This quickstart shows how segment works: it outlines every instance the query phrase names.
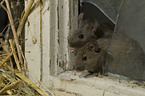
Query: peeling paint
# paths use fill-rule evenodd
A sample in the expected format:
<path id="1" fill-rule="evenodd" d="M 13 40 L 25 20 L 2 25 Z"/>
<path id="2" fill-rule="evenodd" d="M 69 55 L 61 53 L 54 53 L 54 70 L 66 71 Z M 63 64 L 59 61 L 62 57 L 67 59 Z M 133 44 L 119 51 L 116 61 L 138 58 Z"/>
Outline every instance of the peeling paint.
<path id="1" fill-rule="evenodd" d="M 34 44 L 38 43 L 37 42 L 37 39 L 34 35 L 32 38 L 33 45 Z"/>

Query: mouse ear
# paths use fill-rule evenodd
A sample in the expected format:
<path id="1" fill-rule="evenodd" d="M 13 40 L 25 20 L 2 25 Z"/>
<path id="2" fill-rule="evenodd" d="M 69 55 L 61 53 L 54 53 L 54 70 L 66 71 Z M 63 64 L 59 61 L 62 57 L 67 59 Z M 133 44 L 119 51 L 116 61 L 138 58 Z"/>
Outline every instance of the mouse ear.
<path id="1" fill-rule="evenodd" d="M 96 30 L 92 30 L 92 35 L 94 35 L 94 37 L 98 38 L 96 39 L 103 37 L 105 34 L 100 25 Z"/>
<path id="2" fill-rule="evenodd" d="M 88 44 L 89 51 L 90 49 L 92 52 L 99 53 L 101 50 L 100 46 L 98 44 L 96 39 L 95 41 Z"/>
<path id="3" fill-rule="evenodd" d="M 99 24 L 97 20 L 95 19 L 94 19 L 90 21 L 89 24 L 89 25 L 91 29 L 91 35 L 94 37 L 96 37 L 96 34 L 95 33 L 99 26 Z"/>
<path id="4" fill-rule="evenodd" d="M 92 36 L 96 38 L 97 39 L 103 37 L 105 33 L 104 34 L 104 30 L 101 24 L 100 26 L 99 24 L 96 19 L 95 21 L 94 19 L 92 31 Z"/>
<path id="5" fill-rule="evenodd" d="M 78 18 L 78 24 L 81 25 L 83 20 L 84 14 L 85 13 L 80 13 L 79 17 Z"/>

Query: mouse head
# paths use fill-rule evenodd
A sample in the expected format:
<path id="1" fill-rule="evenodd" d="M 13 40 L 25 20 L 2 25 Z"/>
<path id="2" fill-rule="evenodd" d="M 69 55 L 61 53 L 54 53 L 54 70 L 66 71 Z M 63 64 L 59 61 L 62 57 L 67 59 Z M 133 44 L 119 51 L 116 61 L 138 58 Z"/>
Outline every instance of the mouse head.
<path id="1" fill-rule="evenodd" d="M 99 48 L 99 46 L 98 46 L 96 41 L 92 41 L 94 42 L 89 42 L 84 46 L 77 51 L 76 56 L 76 63 L 74 69 L 78 71 L 88 70 L 88 72 L 93 73 L 100 72 L 102 69 L 102 65 L 104 62 L 104 51 Z"/>
<path id="2" fill-rule="evenodd" d="M 79 19 L 79 24 L 77 29 L 72 33 L 70 35 L 68 38 L 68 43 L 70 47 L 76 48 L 80 48 L 88 42 L 97 38 L 98 38 L 95 34 L 97 33 L 95 32 L 97 29 L 99 25 L 97 20 L 96 19 L 90 20 L 83 20 L 83 14 L 84 13 L 80 14 Z"/>

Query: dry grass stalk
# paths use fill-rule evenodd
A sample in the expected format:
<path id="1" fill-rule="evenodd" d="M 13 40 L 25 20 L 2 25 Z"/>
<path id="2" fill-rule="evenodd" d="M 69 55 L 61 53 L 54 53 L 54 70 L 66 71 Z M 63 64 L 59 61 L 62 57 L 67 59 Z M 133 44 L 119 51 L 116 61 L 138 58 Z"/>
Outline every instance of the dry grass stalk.
<path id="1" fill-rule="evenodd" d="M 34 88 L 37 92 L 43 96 L 50 96 L 47 94 L 39 87 L 34 83 L 31 81 L 26 77 L 22 74 L 18 72 L 15 70 L 14 73 L 25 82 L 30 86 Z M 8 65 L 5 66 L 10 70 L 12 70 L 10 66 Z"/>
<path id="2" fill-rule="evenodd" d="M 32 87 L 43 96 L 48 96 L 48 94 L 47 94 L 39 87 L 34 83 L 20 73 L 16 72 L 15 74 L 19 77 L 29 85 Z"/>
<path id="3" fill-rule="evenodd" d="M 20 82 L 18 88 L 18 94 L 16 95 L 20 96 L 21 91 L 22 87 L 22 82 Z"/>
<path id="4" fill-rule="evenodd" d="M 9 85 L 7 84 L 1 91 L 0 89 L 0 94 L 1 94 L 6 91 L 9 90 L 16 88 L 21 81 L 21 80 L 14 82 Z"/>
<path id="5" fill-rule="evenodd" d="M 27 70 L 27 64 L 26 59 L 23 53 L 24 52 L 21 51 L 22 57 L 24 61 L 24 72 L 28 71 Z M 22 50 L 21 47 L 22 46 L 19 46 L 20 48 Z"/>
<path id="6" fill-rule="evenodd" d="M 13 65 L 14 65 L 12 61 L 12 58 L 10 58 L 10 64 L 12 71 L 11 69 L 13 78 L 15 75 L 14 74 L 14 70 Z"/>
<path id="7" fill-rule="evenodd" d="M 18 52 L 19 59 L 21 63 L 22 66 L 23 64 L 23 62 L 22 57 L 20 53 L 21 49 L 20 51 L 18 38 L 16 31 L 14 23 L 11 12 L 8 0 L 5 0 L 5 1 L 7 8 L 7 12 L 8 16 L 11 26 L 14 37 L 14 41 L 15 41 Z"/>
<path id="8" fill-rule="evenodd" d="M 4 0 L 2 0 L 0 3 L 0 8 L 1 6 L 2 4 L 3 6 Z"/>
<path id="9" fill-rule="evenodd" d="M 17 34 L 16 33 L 16 29 L 15 29 L 13 20 L 10 9 L 9 4 L 10 3 L 6 0 L 5 0 L 8 10 L 6 10 L 6 9 L 3 5 L 3 8 L 7 11 L 10 22 L 12 29 L 15 40 L 14 38 L 15 43 L 14 41 L 13 44 L 14 46 L 16 44 L 18 52 L 19 60 L 20 58 L 21 65 L 23 65 L 22 55 L 24 60 L 25 65 L 24 63 L 25 68 L 24 68 L 26 71 L 26 61 L 22 53 L 22 49 L 20 47 L 18 48 L 19 45 L 18 38 L 21 34 L 23 27 L 27 19 L 27 18 L 31 11 L 31 8 L 34 2 L 34 0 L 30 0 L 29 4 L 28 5 L 24 15 L 18 27 Z M 17 69 L 21 72 L 19 67 L 17 66 L 19 68 Z M 16 64 L 18 65 L 17 61 L 16 59 Z"/>
<path id="10" fill-rule="evenodd" d="M 4 72 L 1 79 L 3 82 L 3 86 L 5 86 L 13 82 L 14 82 L 18 81 L 11 77 L 11 75 L 9 73 L 5 72 L 5 74 Z M 10 95 L 15 94 L 12 90 L 7 90 L 6 93 Z M 7 82 L 5 82 L 6 79 Z"/>
<path id="11" fill-rule="evenodd" d="M 30 0 L 30 1 L 27 7 L 23 17 L 22 18 L 17 30 L 17 32 L 18 38 L 20 36 L 24 25 L 26 21 L 31 10 L 31 8 L 34 2 L 34 0 Z"/>
<path id="12" fill-rule="evenodd" d="M 8 46 L 6 42 L 5 43 L 3 39 L 0 39 L 1 45 L 1 46 L 3 49 L 4 50 L 9 53 Z"/>
<path id="13" fill-rule="evenodd" d="M 22 72 L 19 62 L 15 49 L 11 38 L 9 41 L 13 54 L 17 67 L 20 73 L 21 72 Z"/>
<path id="14" fill-rule="evenodd" d="M 8 94 L 11 95 L 12 95 L 13 91 L 12 93 L 12 90 L 8 90 L 4 91 L 1 89 L 0 91 L 3 91 L 3 92 L 1 93 L 5 93 L 4 92 Z M 1 80 L 4 82 L 0 82 L 2 83 L 2 86 L 9 86 L 7 85 L 11 83 L 9 81 L 6 85 L 4 81 L 5 80 Z M 3 75 L 1 79 L 5 79 L 4 78 Z"/>
<path id="15" fill-rule="evenodd" d="M 13 93 L 12 90 L 7 90 L 6 93 L 10 95 L 14 94 Z"/>
<path id="16" fill-rule="evenodd" d="M 0 68 L 9 60 L 13 53 L 12 51 L 4 60 L 4 61 L 0 63 Z"/>

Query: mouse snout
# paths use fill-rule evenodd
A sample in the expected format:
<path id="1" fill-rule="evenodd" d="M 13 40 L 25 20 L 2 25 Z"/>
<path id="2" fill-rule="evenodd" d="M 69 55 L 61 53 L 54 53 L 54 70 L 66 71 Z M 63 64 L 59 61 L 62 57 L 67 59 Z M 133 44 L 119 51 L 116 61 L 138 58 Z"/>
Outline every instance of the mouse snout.
<path id="1" fill-rule="evenodd" d="M 68 39 L 68 43 L 70 47 L 73 47 L 74 43 L 73 41 L 69 40 Z"/>
<path id="2" fill-rule="evenodd" d="M 85 68 L 86 67 L 82 64 L 78 64 L 76 65 L 75 65 L 73 69 L 75 69 L 77 71 L 83 71 Z"/>

